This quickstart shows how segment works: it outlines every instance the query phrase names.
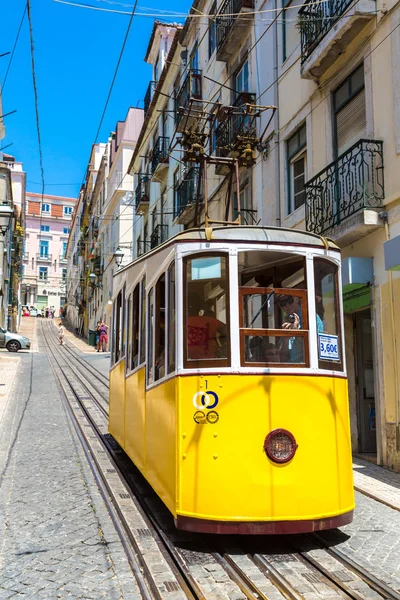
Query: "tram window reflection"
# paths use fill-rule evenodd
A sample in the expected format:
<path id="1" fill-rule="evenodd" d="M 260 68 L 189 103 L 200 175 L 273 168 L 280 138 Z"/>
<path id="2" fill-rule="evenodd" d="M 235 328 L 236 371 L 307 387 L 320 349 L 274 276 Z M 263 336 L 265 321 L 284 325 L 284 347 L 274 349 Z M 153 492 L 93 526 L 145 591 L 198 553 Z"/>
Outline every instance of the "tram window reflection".
<path id="1" fill-rule="evenodd" d="M 134 369 L 139 365 L 139 295 L 140 293 L 139 284 L 137 284 L 134 290 L 132 298 L 132 340 L 131 363 L 130 367 L 132 371 Z"/>
<path id="2" fill-rule="evenodd" d="M 227 361 L 229 355 L 228 322 L 228 314 L 229 310 L 227 298 L 227 258 L 223 256 L 214 256 L 205 255 L 191 258 L 185 262 L 186 286 L 185 295 L 187 336 L 186 341 L 186 348 L 187 366 L 199 362 L 200 366 L 207 362 L 208 367 L 211 361 L 218 361 L 215 363 L 221 365 L 221 361 Z"/>
<path id="3" fill-rule="evenodd" d="M 149 384 L 153 383 L 154 379 L 154 367 L 153 344 L 154 320 L 154 294 L 153 289 L 151 289 L 148 296 L 148 319 L 147 338 L 148 342 L 147 347 L 148 351 L 147 360 L 147 383 Z"/>
<path id="4" fill-rule="evenodd" d="M 175 262 L 173 262 L 168 269 L 168 373 L 172 373 L 175 369 L 176 336 L 175 332 L 176 324 L 176 309 L 175 286 Z"/>
<path id="5" fill-rule="evenodd" d="M 155 326 L 155 362 L 154 377 L 155 381 L 165 376 L 165 346 L 166 342 L 165 335 L 165 273 L 158 280 L 156 286 L 156 309 L 155 313 L 156 317 Z"/>
<path id="6" fill-rule="evenodd" d="M 146 341 L 146 277 L 144 276 L 141 282 L 141 309 L 140 340 L 140 364 L 145 363 Z"/>

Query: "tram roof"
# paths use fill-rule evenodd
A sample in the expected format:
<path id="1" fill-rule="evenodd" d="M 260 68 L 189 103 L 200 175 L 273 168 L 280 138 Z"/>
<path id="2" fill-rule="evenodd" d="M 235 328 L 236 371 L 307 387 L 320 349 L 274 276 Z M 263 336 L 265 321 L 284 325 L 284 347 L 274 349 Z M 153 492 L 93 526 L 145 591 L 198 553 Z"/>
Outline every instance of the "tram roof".
<path id="1" fill-rule="evenodd" d="M 222 241 L 234 243 L 262 243 L 299 246 L 325 248 L 332 250 L 340 251 L 339 246 L 329 238 L 325 238 L 319 235 L 301 230 L 277 227 L 239 226 L 222 226 L 212 228 L 211 238 L 208 238 L 205 228 L 190 229 L 179 233 L 163 242 L 150 251 L 139 257 L 119 270 L 116 274 L 136 263 L 145 259 L 171 244 L 207 241 L 219 242 Z"/>

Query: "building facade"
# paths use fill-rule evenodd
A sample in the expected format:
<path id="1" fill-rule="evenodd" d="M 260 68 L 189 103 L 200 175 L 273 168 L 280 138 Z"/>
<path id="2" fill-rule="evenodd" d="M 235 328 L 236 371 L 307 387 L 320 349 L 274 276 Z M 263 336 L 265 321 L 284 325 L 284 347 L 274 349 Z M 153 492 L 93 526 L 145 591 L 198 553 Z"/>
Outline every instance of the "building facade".
<path id="1" fill-rule="evenodd" d="M 76 199 L 50 195 L 44 195 L 26 192 L 26 219 L 25 238 L 23 254 L 23 271 L 21 289 L 21 305 L 34 306 L 39 309 L 54 308 L 58 317 L 60 309 L 66 304 L 67 265 L 67 246 Z"/>
<path id="2" fill-rule="evenodd" d="M 70 280 L 68 284 L 68 296 L 67 317 L 72 326 L 86 337 L 95 330 L 97 321 L 102 318 L 109 326 L 111 321 L 111 301 L 113 290 L 113 276 L 115 269 L 114 254 L 119 247 L 124 254 L 123 265 L 132 260 L 133 218 L 133 178 L 127 171 L 143 122 L 143 110 L 130 107 L 124 120 L 117 123 L 106 144 L 97 144 L 93 146 L 85 181 L 80 194 L 73 222 L 68 251 Z"/>
<path id="3" fill-rule="evenodd" d="M 378 462 L 400 471 L 400 363 L 399 338 L 400 278 L 399 274 L 400 197 L 397 174 L 400 150 L 400 79 L 397 66 L 400 50 L 400 6 L 398 2 L 352 1 L 338 4 L 289 1 L 280 9 L 274 1 L 240 0 L 234 5 L 228 1 L 195 0 L 191 13 L 209 15 L 209 19 L 188 18 L 182 30 L 173 25 L 155 23 L 146 57 L 154 69 L 146 96 L 144 123 L 130 166 L 135 188 L 133 255 L 139 256 L 183 228 L 239 219 L 243 223 L 302 229 L 335 240 L 343 250 L 343 293 L 353 452 L 376 454 Z"/>

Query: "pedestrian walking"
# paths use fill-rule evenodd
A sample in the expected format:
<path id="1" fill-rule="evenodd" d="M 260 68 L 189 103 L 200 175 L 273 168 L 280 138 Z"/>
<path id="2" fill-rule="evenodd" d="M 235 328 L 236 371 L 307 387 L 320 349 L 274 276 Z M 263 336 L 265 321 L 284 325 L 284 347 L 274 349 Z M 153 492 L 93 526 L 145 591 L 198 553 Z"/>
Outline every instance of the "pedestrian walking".
<path id="1" fill-rule="evenodd" d="M 59 337 L 60 345 L 64 345 L 65 328 L 64 327 L 61 321 L 59 323 Z"/>
<path id="2" fill-rule="evenodd" d="M 99 320 L 97 323 L 95 332 L 96 338 L 96 346 L 97 352 L 100 352 L 100 339 L 101 335 L 100 330 L 101 321 Z"/>
<path id="3" fill-rule="evenodd" d="M 100 347 L 102 352 L 107 352 L 108 340 L 108 327 L 103 320 L 101 320 L 99 329 L 100 333 Z"/>

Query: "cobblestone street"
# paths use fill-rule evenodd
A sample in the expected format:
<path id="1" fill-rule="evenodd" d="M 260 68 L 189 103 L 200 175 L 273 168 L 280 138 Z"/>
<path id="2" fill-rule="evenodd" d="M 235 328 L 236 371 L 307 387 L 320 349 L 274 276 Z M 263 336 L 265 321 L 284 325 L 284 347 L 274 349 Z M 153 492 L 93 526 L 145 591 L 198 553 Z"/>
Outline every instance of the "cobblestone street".
<path id="1" fill-rule="evenodd" d="M 52 600 L 56 598 L 130 600 L 142 597 L 129 567 L 122 544 L 110 518 L 67 411 L 44 349 L 40 332 L 34 350 L 16 355 L 0 354 L 0 600 L 26 598 Z M 355 457 L 354 468 L 357 506 L 352 524 L 323 535 L 338 548 L 396 590 L 400 590 L 400 512 L 399 500 L 400 476 Z M 102 373 L 107 373 L 109 357 L 89 350 L 81 355 Z M 25 332 L 36 340 L 36 321 L 24 322 Z M 83 340 L 74 346 L 85 351 Z M 76 342 L 69 334 L 67 344 Z M 268 537 L 262 543 L 268 549 Z M 232 582 L 227 581 L 227 595 Z M 214 579 L 210 572 L 210 587 Z"/>

